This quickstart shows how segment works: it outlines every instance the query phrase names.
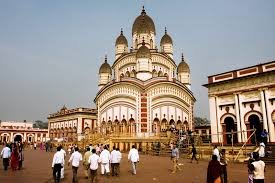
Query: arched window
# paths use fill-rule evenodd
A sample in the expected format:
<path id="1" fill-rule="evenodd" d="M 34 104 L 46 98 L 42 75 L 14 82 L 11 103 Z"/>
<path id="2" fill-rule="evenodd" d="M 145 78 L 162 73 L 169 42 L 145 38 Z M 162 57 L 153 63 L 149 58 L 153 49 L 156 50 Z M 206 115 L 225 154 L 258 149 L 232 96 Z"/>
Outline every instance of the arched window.
<path id="1" fill-rule="evenodd" d="M 150 39 L 150 49 L 153 49 L 153 41 L 154 40 Z"/>
<path id="2" fill-rule="evenodd" d="M 130 72 L 128 70 L 125 74 L 125 77 L 130 77 Z"/>

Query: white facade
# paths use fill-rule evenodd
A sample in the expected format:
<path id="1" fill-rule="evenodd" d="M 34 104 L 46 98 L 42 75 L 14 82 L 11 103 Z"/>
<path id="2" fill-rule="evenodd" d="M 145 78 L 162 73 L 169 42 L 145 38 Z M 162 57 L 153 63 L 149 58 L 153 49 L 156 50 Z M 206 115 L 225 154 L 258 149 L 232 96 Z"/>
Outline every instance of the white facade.
<path id="1" fill-rule="evenodd" d="M 29 122 L 25 121 L 23 122 L 9 121 L 0 121 L 0 142 L 11 142 L 18 141 L 30 143 L 31 142 L 46 142 L 46 141 L 48 137 L 48 130 L 46 129 L 33 128 L 33 122 Z"/>
<path id="2" fill-rule="evenodd" d="M 177 79 L 179 74 L 184 74 L 190 76 L 190 71 L 188 65 L 182 60 L 185 64 L 181 66 L 180 72 L 176 74 L 177 66 L 175 62 L 172 58 L 172 42 L 166 38 L 163 44 L 171 47 L 168 49 L 162 49 L 158 50 L 155 38 L 156 33 L 154 24 L 143 8 L 141 15 L 137 17 L 133 25 L 132 34 L 132 41 L 133 45 L 131 51 L 125 50 L 123 54 L 117 53 L 116 56 L 119 55 L 111 66 L 106 62 L 101 65 L 99 72 L 99 90 L 96 96 L 95 101 L 98 113 L 98 121 L 99 132 L 106 133 L 118 132 L 121 133 L 156 133 L 167 130 L 172 125 L 184 130 L 193 129 L 193 110 L 195 99 L 189 87 L 191 83 L 186 81 L 191 80 L 183 80 L 187 83 L 182 83 Z M 117 39 L 116 43 L 124 44 L 126 49 L 127 40 L 122 33 Z M 103 86 L 101 79 L 106 73 L 110 75 L 113 73 L 113 77 Z M 183 67 L 188 67 L 188 69 L 182 68 Z M 168 36 L 166 31 L 165 36 Z M 167 50 L 170 52 L 165 52 Z"/>
<path id="3" fill-rule="evenodd" d="M 82 140 L 85 136 L 87 134 L 94 131 L 97 127 L 97 120 L 96 111 L 95 109 L 85 108 L 68 109 L 64 106 L 61 110 L 56 113 L 50 114 L 48 118 L 48 122 L 49 136 L 52 140 L 69 142 L 73 142 Z"/>
<path id="4" fill-rule="evenodd" d="M 243 143 L 248 141 L 248 143 L 255 143 L 260 141 L 260 133 L 265 129 L 268 133 L 268 142 L 275 143 L 275 133 L 274 129 L 275 119 L 275 106 L 274 102 L 275 96 L 275 61 L 266 63 L 220 74 L 208 77 L 209 82 L 205 85 L 209 90 L 209 101 L 210 115 L 212 139 L 212 143 L 221 143 L 228 144 L 232 142 L 231 139 L 230 132 L 234 131 L 234 143 Z M 248 139 L 252 132 L 251 129 L 256 129 L 255 135 Z"/>

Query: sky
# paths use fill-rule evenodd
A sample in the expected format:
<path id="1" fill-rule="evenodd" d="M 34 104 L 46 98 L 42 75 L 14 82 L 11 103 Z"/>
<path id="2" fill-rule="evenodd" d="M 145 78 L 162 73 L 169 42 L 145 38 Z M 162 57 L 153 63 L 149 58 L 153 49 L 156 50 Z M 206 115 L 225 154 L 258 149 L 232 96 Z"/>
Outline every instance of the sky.
<path id="1" fill-rule="evenodd" d="M 207 76 L 270 61 L 275 60 L 275 1 L 271 0 L 207 0 L 175 0 L 171 1 L 161 0 L 119 0 L 115 1 L 107 0 L 84 0 L 80 1 L 68 0 L 28 0 L 24 1 L 18 0 L 0 1 L 0 120 L 5 121 L 41 120 L 46 121 L 48 114 L 56 112 L 65 104 L 68 108 L 85 107 L 96 107 L 93 101 L 98 89 L 98 70 L 104 59 L 104 54 L 108 55 L 109 63 L 113 63 L 115 41 L 122 27 L 130 44 L 132 24 L 144 5 L 147 13 L 153 20 L 156 27 L 157 41 L 158 45 L 164 33 L 164 27 L 167 27 L 168 34 L 172 37 L 174 45 L 174 57 L 176 64 L 180 62 L 181 52 L 185 55 L 191 70 L 192 90 L 197 100 L 195 106 L 195 116 L 209 118 L 208 96 L 207 91 L 202 85 L 207 83 Z"/>

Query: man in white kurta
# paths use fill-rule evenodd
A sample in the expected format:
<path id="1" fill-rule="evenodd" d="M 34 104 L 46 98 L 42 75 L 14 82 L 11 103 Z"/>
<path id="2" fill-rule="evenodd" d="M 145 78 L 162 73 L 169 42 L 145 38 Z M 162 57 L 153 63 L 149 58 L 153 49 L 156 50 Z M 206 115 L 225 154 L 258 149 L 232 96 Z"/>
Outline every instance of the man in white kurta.
<path id="1" fill-rule="evenodd" d="M 119 168 L 120 162 L 122 157 L 120 152 L 119 149 L 120 148 L 117 148 L 113 147 L 113 151 L 111 152 L 110 163 L 111 161 L 112 172 L 112 176 L 118 176 L 119 174 Z"/>
<path id="2" fill-rule="evenodd" d="M 99 160 L 101 164 L 101 174 L 104 175 L 105 173 L 105 171 L 108 176 L 110 172 L 109 166 L 110 162 L 110 152 L 107 150 L 107 146 L 104 146 L 104 150 L 101 152 L 100 156 L 100 160 Z"/>
<path id="3" fill-rule="evenodd" d="M 82 161 L 82 155 L 78 152 L 79 150 L 77 146 L 75 149 L 75 151 L 71 156 L 68 163 L 68 167 L 69 166 L 71 161 L 73 176 L 73 181 L 71 182 L 75 183 L 79 183 L 78 182 L 77 172 L 80 164 L 80 161 Z"/>
<path id="4" fill-rule="evenodd" d="M 217 156 L 217 160 L 220 161 L 220 154 L 218 149 L 216 145 L 215 146 L 213 151 L 213 155 L 216 155 Z"/>
<path id="5" fill-rule="evenodd" d="M 65 162 L 66 152 L 61 145 L 61 150 L 60 151 L 64 156 L 64 164 Z M 66 166 L 63 166 L 62 170 L 61 168 L 61 179 L 64 179 L 64 167 Z"/>
<path id="6" fill-rule="evenodd" d="M 138 161 L 139 163 L 139 155 L 137 150 L 135 146 L 136 145 L 132 145 L 132 148 L 129 152 L 128 156 L 128 160 L 131 161 L 132 167 L 132 174 L 135 175 L 136 175 L 136 165 Z"/>

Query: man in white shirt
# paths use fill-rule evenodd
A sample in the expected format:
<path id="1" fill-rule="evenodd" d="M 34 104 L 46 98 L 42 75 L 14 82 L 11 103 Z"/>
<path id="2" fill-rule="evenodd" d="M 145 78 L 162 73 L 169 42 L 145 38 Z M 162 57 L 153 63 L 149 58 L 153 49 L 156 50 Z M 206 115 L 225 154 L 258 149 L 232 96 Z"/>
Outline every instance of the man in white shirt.
<path id="1" fill-rule="evenodd" d="M 64 165 L 65 163 L 66 151 L 64 150 L 62 146 L 61 145 L 61 150 L 60 151 L 64 156 Z M 66 166 L 63 166 L 62 170 L 61 168 L 61 179 L 64 179 L 64 167 Z"/>
<path id="2" fill-rule="evenodd" d="M 214 146 L 213 155 L 216 155 L 217 156 L 217 160 L 220 161 L 220 155 L 219 151 L 217 147 L 217 145 Z"/>
<path id="3" fill-rule="evenodd" d="M 99 156 L 96 153 L 96 149 L 92 149 L 92 154 L 89 158 L 88 163 L 89 163 L 90 171 L 91 183 L 93 183 L 97 182 L 97 172 L 99 160 Z"/>
<path id="4" fill-rule="evenodd" d="M 79 151 L 78 147 L 75 147 L 75 152 L 73 153 L 72 154 L 69 160 L 68 165 L 69 167 L 71 161 L 72 163 L 73 179 L 73 183 L 78 183 L 77 172 L 78 168 L 80 164 L 80 161 L 82 161 L 82 155 L 77 151 Z"/>
<path id="5" fill-rule="evenodd" d="M 110 159 L 112 171 L 112 176 L 118 176 L 119 174 L 119 165 L 122 157 L 120 151 L 119 153 L 119 148 L 115 148 L 115 145 L 113 148 L 113 152 L 112 150 Z"/>
<path id="6" fill-rule="evenodd" d="M 60 181 L 61 173 L 61 169 L 64 165 L 64 156 L 62 152 L 60 152 L 61 148 L 60 145 L 58 148 L 57 146 L 57 151 L 54 155 L 52 163 L 53 175 L 54 181 L 55 183 L 59 183 Z"/>
<path id="7" fill-rule="evenodd" d="M 1 152 L 1 158 L 3 158 L 3 162 L 4 170 L 6 171 L 8 167 L 9 163 L 9 159 L 11 155 L 11 151 L 10 148 L 9 148 L 7 143 L 6 142 L 6 147 L 3 148 Z"/>
<path id="8" fill-rule="evenodd" d="M 251 163 L 251 169 L 253 172 L 253 183 L 264 183 L 264 177 L 265 167 L 265 163 L 261 160 L 259 158 L 259 153 L 257 152 L 253 152 L 253 157 L 255 160 L 255 161 Z"/>
<path id="9" fill-rule="evenodd" d="M 131 161 L 132 165 L 132 174 L 135 175 L 136 175 L 136 165 L 138 161 L 139 163 L 139 155 L 137 150 L 135 146 L 136 145 L 132 145 L 132 148 L 129 152 L 128 156 L 128 160 Z"/>
<path id="10" fill-rule="evenodd" d="M 109 175 L 110 171 L 109 167 L 110 159 L 110 153 L 107 149 L 107 147 L 105 144 L 104 149 L 101 153 L 100 156 L 100 160 L 99 160 L 101 164 L 101 174 L 104 175 L 106 170 L 106 174 Z"/>

